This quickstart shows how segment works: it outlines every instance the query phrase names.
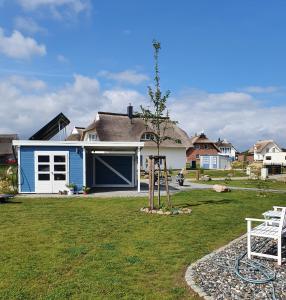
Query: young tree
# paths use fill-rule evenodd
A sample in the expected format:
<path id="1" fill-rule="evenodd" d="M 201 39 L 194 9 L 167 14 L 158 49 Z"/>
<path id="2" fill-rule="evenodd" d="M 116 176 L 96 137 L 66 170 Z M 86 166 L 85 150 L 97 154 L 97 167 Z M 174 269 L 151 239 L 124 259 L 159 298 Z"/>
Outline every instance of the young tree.
<path id="1" fill-rule="evenodd" d="M 151 103 L 151 107 L 146 107 L 140 106 L 141 110 L 141 116 L 145 122 L 146 129 L 154 133 L 151 139 L 156 145 L 157 149 L 157 155 L 160 155 L 160 147 L 162 143 L 166 140 L 174 140 L 173 137 L 167 135 L 167 130 L 174 127 L 172 126 L 178 123 L 173 121 L 169 118 L 169 112 L 167 108 L 167 101 L 170 95 L 170 91 L 168 90 L 164 93 L 162 93 L 160 86 L 159 65 L 158 61 L 159 53 L 161 46 L 160 42 L 153 40 L 155 66 L 154 89 L 150 85 L 148 88 L 148 92 L 150 99 Z"/>
<path id="2" fill-rule="evenodd" d="M 153 40 L 153 44 L 155 65 L 154 69 L 155 71 L 154 83 L 154 87 L 148 86 L 148 92 L 150 99 L 151 105 L 147 107 L 140 106 L 141 110 L 140 116 L 144 119 L 145 125 L 147 130 L 152 132 L 151 139 L 156 145 L 157 151 L 157 155 L 160 156 L 160 147 L 163 142 L 167 140 L 172 140 L 176 142 L 180 143 L 180 140 L 177 140 L 173 137 L 167 134 L 173 127 L 177 122 L 171 120 L 169 116 L 169 112 L 167 108 L 167 101 L 170 95 L 170 91 L 168 90 L 164 93 L 162 93 L 160 85 L 159 66 L 158 57 L 159 59 L 159 52 L 161 48 L 161 45 L 159 41 Z M 160 166 L 160 162 L 159 158 L 156 162 L 157 166 L 158 198 L 158 205 L 160 208 L 160 173 L 161 175 Z M 153 176 L 151 180 L 154 180 Z M 168 202 L 169 200 L 169 194 L 168 196 Z"/>

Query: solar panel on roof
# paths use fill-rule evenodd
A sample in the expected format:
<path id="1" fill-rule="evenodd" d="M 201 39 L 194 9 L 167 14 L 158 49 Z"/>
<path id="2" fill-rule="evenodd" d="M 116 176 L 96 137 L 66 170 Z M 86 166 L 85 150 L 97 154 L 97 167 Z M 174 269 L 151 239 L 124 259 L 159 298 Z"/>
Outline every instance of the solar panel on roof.
<path id="1" fill-rule="evenodd" d="M 32 136 L 28 139 L 31 140 L 49 140 L 52 138 L 68 125 L 70 124 L 70 120 L 62 113 L 61 113 L 58 115 L 44 126 L 37 132 Z"/>

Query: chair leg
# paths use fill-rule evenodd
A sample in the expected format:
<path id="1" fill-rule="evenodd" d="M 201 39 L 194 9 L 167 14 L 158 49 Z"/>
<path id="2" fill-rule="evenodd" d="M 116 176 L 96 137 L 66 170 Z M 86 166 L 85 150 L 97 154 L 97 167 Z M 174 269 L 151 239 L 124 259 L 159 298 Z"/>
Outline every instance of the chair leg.
<path id="1" fill-rule="evenodd" d="M 247 247 L 248 259 L 251 259 L 251 236 L 249 232 L 247 235 Z"/>
<path id="2" fill-rule="evenodd" d="M 249 220 L 247 223 L 247 247 L 248 259 L 251 259 L 251 223 Z"/>
<path id="3" fill-rule="evenodd" d="M 277 251 L 278 250 L 277 252 L 278 256 L 278 265 L 280 266 L 282 263 L 282 240 L 280 236 L 278 239 L 277 247 L 278 247 Z"/>

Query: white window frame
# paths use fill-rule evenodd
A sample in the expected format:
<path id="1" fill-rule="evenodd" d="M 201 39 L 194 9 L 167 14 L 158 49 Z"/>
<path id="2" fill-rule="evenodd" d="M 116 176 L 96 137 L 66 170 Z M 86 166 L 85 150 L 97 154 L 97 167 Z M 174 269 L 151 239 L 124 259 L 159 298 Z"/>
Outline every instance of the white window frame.
<path id="1" fill-rule="evenodd" d="M 141 137 L 140 140 L 141 141 L 155 141 L 155 137 L 156 137 L 154 133 L 150 132 L 144 132 Z M 151 137 L 151 136 L 153 136 L 153 140 Z M 150 137 L 148 137 L 149 134 Z"/>
<path id="2" fill-rule="evenodd" d="M 98 140 L 98 136 L 97 133 L 88 133 L 88 141 L 92 142 L 93 141 L 97 141 Z"/>

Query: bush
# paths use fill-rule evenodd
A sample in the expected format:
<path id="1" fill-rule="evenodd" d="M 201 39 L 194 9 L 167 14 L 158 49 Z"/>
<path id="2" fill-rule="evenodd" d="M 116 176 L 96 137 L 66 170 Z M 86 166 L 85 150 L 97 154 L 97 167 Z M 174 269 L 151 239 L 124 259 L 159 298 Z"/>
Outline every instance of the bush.
<path id="1" fill-rule="evenodd" d="M 7 176 L 6 178 L 2 178 L 0 181 L 0 193 L 3 194 L 13 194 L 17 193 L 17 191 L 13 186 L 10 179 Z"/>
<path id="2" fill-rule="evenodd" d="M 244 162 L 240 161 L 233 161 L 231 165 L 232 169 L 243 169 L 245 164 Z"/>
<path id="3" fill-rule="evenodd" d="M 249 166 L 251 174 L 255 176 L 257 178 L 259 178 L 261 174 L 261 170 L 263 165 L 261 165 L 263 164 L 259 162 L 255 162 L 249 165 Z"/>

